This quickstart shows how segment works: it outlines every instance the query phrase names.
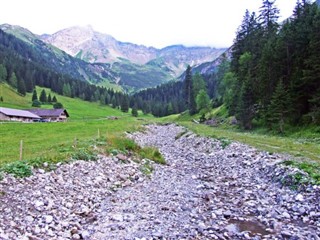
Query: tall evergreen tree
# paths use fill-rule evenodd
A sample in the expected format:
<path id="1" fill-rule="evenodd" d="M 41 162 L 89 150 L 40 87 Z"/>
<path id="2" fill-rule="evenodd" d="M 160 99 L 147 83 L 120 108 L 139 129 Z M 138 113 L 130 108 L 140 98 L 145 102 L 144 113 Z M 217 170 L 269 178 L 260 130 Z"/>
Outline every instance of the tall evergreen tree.
<path id="1" fill-rule="evenodd" d="M 24 96 L 26 95 L 26 88 L 25 83 L 23 79 L 18 79 L 17 85 L 17 89 L 18 93 L 19 93 Z"/>
<path id="2" fill-rule="evenodd" d="M 284 125 L 290 111 L 289 107 L 289 96 L 287 91 L 284 86 L 282 81 L 279 81 L 272 97 L 270 106 L 269 107 L 269 114 L 270 118 L 269 121 L 277 125 L 278 127 L 279 132 L 282 133 L 284 132 Z"/>
<path id="3" fill-rule="evenodd" d="M 129 99 L 127 95 L 124 95 L 121 100 L 120 107 L 121 111 L 124 112 L 128 112 L 129 110 Z"/>
<path id="4" fill-rule="evenodd" d="M 13 72 L 10 77 L 9 80 L 9 86 L 10 84 L 13 88 L 17 88 L 18 81 L 16 76 L 15 72 Z"/>
<path id="5" fill-rule="evenodd" d="M 55 103 L 57 102 L 57 99 L 55 95 L 54 95 L 52 99 L 52 102 Z"/>
<path id="6" fill-rule="evenodd" d="M 248 130 L 252 129 L 252 121 L 254 117 L 254 104 L 252 88 L 251 87 L 247 81 L 245 81 L 242 85 L 240 93 L 238 107 L 236 116 L 240 123 L 243 128 Z"/>
<path id="7" fill-rule="evenodd" d="M 46 103 L 47 101 L 47 96 L 45 90 L 43 89 L 40 94 L 39 100 L 41 101 L 39 102 Z"/>
<path id="8" fill-rule="evenodd" d="M 3 65 L 5 64 L 0 64 L 0 82 L 5 82 L 7 78 L 7 71 L 5 66 Z"/>
<path id="9" fill-rule="evenodd" d="M 49 93 L 47 98 L 47 102 L 50 103 L 52 102 L 52 98 L 50 93 Z"/>
<path id="10" fill-rule="evenodd" d="M 35 88 L 33 91 L 32 98 L 32 102 L 36 100 L 38 100 L 37 92 Z"/>
<path id="11" fill-rule="evenodd" d="M 192 95 L 192 77 L 191 68 L 189 64 L 186 70 L 186 73 L 184 83 L 184 88 L 185 102 L 188 108 L 190 108 L 190 104 Z"/>
<path id="12" fill-rule="evenodd" d="M 277 23 L 279 16 L 279 10 L 275 5 L 276 0 L 263 0 L 262 6 L 260 8 L 260 14 L 258 17 L 259 22 L 264 29 L 267 36 L 268 38 L 268 35 L 276 33 L 276 32 L 278 28 L 278 23 Z"/>

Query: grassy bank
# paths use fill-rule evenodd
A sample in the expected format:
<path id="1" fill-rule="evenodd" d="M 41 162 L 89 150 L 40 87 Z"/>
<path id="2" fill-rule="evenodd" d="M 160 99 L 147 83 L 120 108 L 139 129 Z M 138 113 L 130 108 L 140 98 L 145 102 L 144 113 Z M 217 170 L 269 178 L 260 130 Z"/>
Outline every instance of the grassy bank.
<path id="1" fill-rule="evenodd" d="M 98 134 L 102 137 L 106 137 L 110 135 L 120 135 L 127 131 L 137 131 L 143 122 L 129 116 L 125 116 L 115 120 L 110 120 L 106 119 L 102 120 L 89 120 L 91 121 L 82 120 L 63 123 L 32 123 L 28 124 L 24 123 L 6 123 L 0 124 L 1 131 L 0 142 L 0 165 L 18 160 L 20 152 L 19 153 L 20 140 L 23 140 L 23 159 L 28 159 L 37 158 L 37 157 L 50 159 L 50 161 L 57 161 L 69 157 L 72 152 L 75 144 L 79 148 L 88 144 L 93 139 L 97 138 Z"/>

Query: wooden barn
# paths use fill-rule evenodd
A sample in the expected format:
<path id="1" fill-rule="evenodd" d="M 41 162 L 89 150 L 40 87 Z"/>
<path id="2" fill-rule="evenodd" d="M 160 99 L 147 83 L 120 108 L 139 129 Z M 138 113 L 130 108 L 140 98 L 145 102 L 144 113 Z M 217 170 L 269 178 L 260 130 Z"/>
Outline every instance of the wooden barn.
<path id="1" fill-rule="evenodd" d="M 65 122 L 69 116 L 69 115 L 66 109 L 29 109 L 31 110 L 27 110 L 30 112 L 41 117 L 41 119 L 50 122 Z"/>
<path id="2" fill-rule="evenodd" d="M 31 122 L 35 120 L 40 120 L 41 118 L 41 117 L 33 113 L 26 110 L 21 110 L 8 108 L 0 107 L 0 120 L 5 121 L 14 121 L 27 122 Z"/>

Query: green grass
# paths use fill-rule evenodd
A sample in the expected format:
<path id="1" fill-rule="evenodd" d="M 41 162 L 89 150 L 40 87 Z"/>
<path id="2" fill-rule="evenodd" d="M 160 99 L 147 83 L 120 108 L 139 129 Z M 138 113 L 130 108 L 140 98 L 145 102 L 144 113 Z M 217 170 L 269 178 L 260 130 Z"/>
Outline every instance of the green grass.
<path id="1" fill-rule="evenodd" d="M 52 98 L 55 95 L 58 101 L 62 103 L 64 107 L 68 112 L 70 116 L 69 120 L 84 120 L 93 119 L 104 118 L 108 116 L 128 116 L 128 114 L 125 114 L 118 110 L 105 105 L 101 105 L 100 103 L 96 102 L 89 102 L 76 98 L 71 98 L 59 95 L 51 91 L 50 89 L 37 87 L 36 89 L 39 97 L 41 90 L 45 89 L 47 96 L 50 92 Z M 4 102 L 0 102 L 0 106 L 5 107 L 21 109 L 31 109 L 32 100 L 32 93 L 29 93 L 25 96 L 18 95 L 16 91 L 6 84 L 0 84 L 0 96 L 4 97 Z M 54 108 L 49 104 L 47 105 L 42 105 L 41 108 Z"/>
<path id="2" fill-rule="evenodd" d="M 0 96 L 2 96 L 4 100 L 3 102 L 0 102 L 0 106 L 2 107 L 15 108 L 20 109 L 24 109 L 27 107 L 31 108 L 31 96 L 30 94 L 30 98 L 19 95 L 16 91 L 6 84 L 0 83 Z"/>
<path id="3" fill-rule="evenodd" d="M 300 157 L 308 158 L 312 160 L 320 161 L 320 145 L 311 141 L 299 141 L 299 138 L 294 138 L 277 136 L 267 135 L 258 134 L 253 132 L 244 132 L 239 130 L 233 129 L 227 129 L 207 126 L 201 124 L 197 124 L 190 122 L 183 121 L 178 123 L 186 127 L 195 133 L 201 135 L 215 138 L 219 138 L 237 141 L 241 142 L 265 151 L 272 152 L 287 153 L 293 156 Z"/>
<path id="4" fill-rule="evenodd" d="M 23 140 L 23 159 L 30 159 L 38 157 L 49 159 L 51 161 L 57 161 L 69 157 L 73 151 L 73 147 L 76 143 L 78 148 L 85 147 L 88 145 L 91 140 L 97 138 L 99 130 L 100 136 L 116 135 L 121 134 L 125 131 L 133 131 L 138 130 L 142 123 L 132 117 L 124 117 L 117 120 L 104 120 L 74 121 L 63 123 L 32 123 L 28 124 L 24 123 L 6 123 L 0 124 L 0 165 L 18 160 L 19 158 L 19 152 L 20 140 Z"/>
<path id="5" fill-rule="evenodd" d="M 88 102 L 77 99 L 65 97 L 51 92 L 49 89 L 45 89 L 47 94 L 51 93 L 51 96 L 56 95 L 58 101 L 62 103 L 70 115 L 68 122 L 60 123 L 20 123 L 16 122 L 0 123 L 0 166 L 19 160 L 19 154 L 20 140 L 23 140 L 23 160 L 28 162 L 31 165 L 40 165 L 44 162 L 54 162 L 63 161 L 66 159 L 82 155 L 83 156 L 90 153 L 90 146 L 98 143 L 92 143 L 98 136 L 98 130 L 101 137 L 107 137 L 111 135 L 120 135 L 127 131 L 134 131 L 140 129 L 141 125 L 152 119 L 149 115 L 142 121 L 137 118 L 131 117 L 131 113 L 123 113 L 119 110 L 97 103 Z M 1 102 L 1 106 L 23 109 L 31 108 L 31 94 L 29 93 L 24 97 L 19 95 L 11 88 L 5 84 L 1 84 L 0 95 L 4 97 L 4 102 Z M 108 120 L 107 116 L 117 116 L 119 120 Z M 42 108 L 52 108 L 52 105 L 43 105 Z M 42 89 L 37 87 L 38 96 Z"/>
<path id="6" fill-rule="evenodd" d="M 320 126 L 311 126 L 300 128 L 290 128 L 285 136 L 278 135 L 259 129 L 249 132 L 240 130 L 234 126 L 230 126 L 229 124 L 225 123 L 218 127 L 212 127 L 202 124 L 197 124 L 191 121 L 194 119 L 198 119 L 199 115 L 193 116 L 189 116 L 187 112 L 180 115 L 174 115 L 159 119 L 158 120 L 160 123 L 173 122 L 183 126 L 195 133 L 199 135 L 219 139 L 223 147 L 227 147 L 232 141 L 236 141 L 250 145 L 260 150 L 272 153 L 280 153 L 289 154 L 296 160 L 293 160 L 291 165 L 300 169 L 308 173 L 314 183 L 320 184 L 319 176 L 320 174 Z M 212 115 L 224 117 L 224 110 L 221 109 L 211 111 Z"/>
<path id="7" fill-rule="evenodd" d="M 147 159 L 151 160 L 159 164 L 166 164 L 165 160 L 159 151 L 159 150 L 153 147 L 141 147 L 134 142 L 134 140 L 126 138 L 127 137 L 116 135 L 112 135 L 107 137 L 106 142 L 106 153 L 108 154 L 112 154 L 117 155 L 115 154 L 121 153 L 127 155 L 135 155 L 136 158 Z"/>

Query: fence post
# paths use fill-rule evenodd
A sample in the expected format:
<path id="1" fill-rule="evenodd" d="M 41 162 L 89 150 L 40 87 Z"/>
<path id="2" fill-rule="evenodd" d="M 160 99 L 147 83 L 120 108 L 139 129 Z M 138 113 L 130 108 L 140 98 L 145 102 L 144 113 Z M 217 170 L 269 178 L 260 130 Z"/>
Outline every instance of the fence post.
<path id="1" fill-rule="evenodd" d="M 20 161 L 22 161 L 23 153 L 23 140 L 20 140 L 20 159 L 19 157 Z"/>

